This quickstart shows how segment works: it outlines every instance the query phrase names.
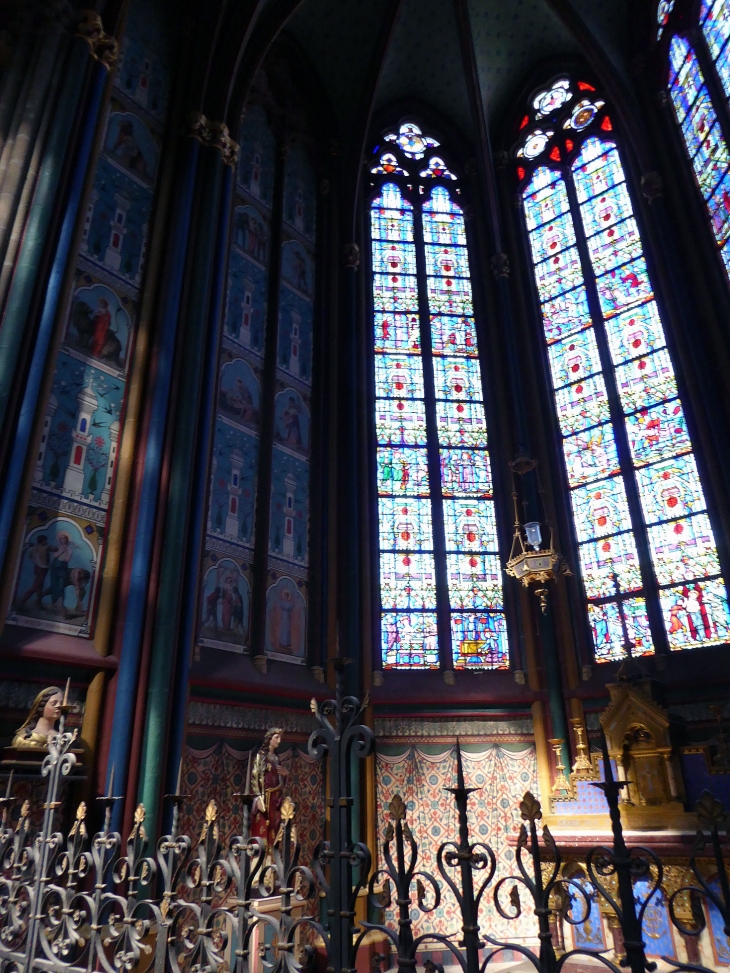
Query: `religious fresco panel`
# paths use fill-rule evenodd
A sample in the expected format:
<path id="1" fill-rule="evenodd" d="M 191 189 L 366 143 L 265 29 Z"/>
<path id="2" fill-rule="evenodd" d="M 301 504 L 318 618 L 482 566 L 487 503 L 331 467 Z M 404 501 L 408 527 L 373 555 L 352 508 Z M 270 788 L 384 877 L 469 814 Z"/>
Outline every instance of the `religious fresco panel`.
<path id="1" fill-rule="evenodd" d="M 306 564 L 308 557 L 309 465 L 305 462 L 275 445 L 273 450 L 269 539 L 269 554 L 300 564 Z"/>
<path id="2" fill-rule="evenodd" d="M 266 655 L 271 658 L 301 664 L 305 664 L 307 608 L 308 595 L 307 584 L 303 579 L 279 574 L 275 571 L 269 571 L 270 583 L 267 590 L 265 647 Z"/>
<path id="3" fill-rule="evenodd" d="M 251 582 L 251 567 L 248 561 L 222 555 L 210 549 L 205 555 L 202 579 L 199 644 L 240 653 L 247 651 L 249 642 Z"/>
<path id="4" fill-rule="evenodd" d="M 309 455 L 310 449 L 310 417 L 309 398 L 307 394 L 285 384 L 282 380 L 277 380 L 276 386 L 274 428 L 274 441 L 288 450 L 305 457 Z"/>
<path id="5" fill-rule="evenodd" d="M 277 367 L 306 383 L 311 384 L 313 312 L 312 301 L 303 297 L 286 284 L 282 283 L 280 294 L 279 325 Z"/>
<path id="6" fill-rule="evenodd" d="M 317 196 L 315 175 L 305 149 L 300 145 L 295 145 L 290 149 L 285 163 L 284 186 L 284 221 L 309 240 L 314 241 L 315 229 Z"/>
<path id="7" fill-rule="evenodd" d="M 242 346 L 262 356 L 264 349 L 264 332 L 266 319 L 268 276 L 265 270 L 248 257 L 242 256 L 235 247 L 230 250 L 228 270 L 228 280 L 224 334 Z"/>
<path id="8" fill-rule="evenodd" d="M 221 350 L 218 398 L 218 414 L 235 423 L 253 431 L 258 431 L 260 423 L 261 391 L 261 367 L 257 364 L 250 364 L 231 349 L 225 347 Z"/>
<path id="9" fill-rule="evenodd" d="M 52 389 L 41 407 L 43 427 L 34 469 L 30 504 L 25 516 L 25 536 L 16 560 L 16 582 L 8 622 L 86 637 L 92 637 L 109 513 L 113 499 L 118 449 L 122 438 L 129 367 L 133 353 L 144 270 L 170 89 L 173 32 L 162 4 L 133 0 L 130 6 L 101 148 L 91 190 L 81 209 L 82 231 L 73 292 L 64 313 L 61 347 L 56 357 Z"/>
<path id="10" fill-rule="evenodd" d="M 231 238 L 232 245 L 242 252 L 253 261 L 265 269 L 268 264 L 270 233 L 269 221 L 258 208 L 252 205 L 237 205 L 234 210 L 232 221 Z"/>

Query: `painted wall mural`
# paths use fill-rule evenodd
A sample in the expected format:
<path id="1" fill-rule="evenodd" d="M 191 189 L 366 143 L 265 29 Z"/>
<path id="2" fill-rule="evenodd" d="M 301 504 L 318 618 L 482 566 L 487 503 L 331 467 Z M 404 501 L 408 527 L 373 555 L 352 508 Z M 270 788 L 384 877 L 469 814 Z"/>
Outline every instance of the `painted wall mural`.
<path id="1" fill-rule="evenodd" d="M 257 105 L 248 109 L 238 138 L 241 145 L 231 224 L 225 314 L 219 362 L 216 423 L 211 466 L 206 548 L 202 567 L 198 645 L 241 653 L 249 651 L 253 548 L 260 449 L 259 439 L 263 396 L 262 378 L 267 305 L 275 142 L 263 108 Z"/>
<path id="2" fill-rule="evenodd" d="M 83 227 L 72 295 L 65 311 L 62 345 L 56 359 L 52 389 L 43 407 L 43 431 L 33 474 L 33 488 L 25 519 L 25 535 L 16 559 L 14 592 L 7 623 L 86 637 L 93 636 L 94 608 L 98 600 L 108 518 L 113 497 L 118 451 L 124 423 L 129 365 L 133 355 L 136 330 L 170 88 L 174 31 L 161 4 L 133 0 L 130 6 L 93 185 L 82 214 Z"/>

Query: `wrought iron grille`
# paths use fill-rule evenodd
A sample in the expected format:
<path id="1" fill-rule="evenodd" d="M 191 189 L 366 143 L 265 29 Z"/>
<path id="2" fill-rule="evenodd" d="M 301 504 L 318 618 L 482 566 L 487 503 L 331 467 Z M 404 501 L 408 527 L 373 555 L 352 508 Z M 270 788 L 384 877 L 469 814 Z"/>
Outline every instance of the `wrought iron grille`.
<path id="1" fill-rule="evenodd" d="M 539 973 L 557 973 L 573 959 L 588 957 L 615 973 L 622 967 L 641 973 L 657 968 L 647 957 L 644 938 L 647 909 L 663 882 L 663 864 L 649 848 L 625 846 L 618 797 L 626 782 L 614 780 L 604 740 L 605 781 L 594 784 L 604 791 L 611 818 L 614 845 L 589 851 L 584 881 L 562 875 L 563 856 L 547 827 L 540 827 L 541 805 L 529 791 L 519 805 L 523 823 L 516 843 L 514 875 L 497 875 L 496 856 L 488 845 L 470 839 L 467 809 L 472 788 L 466 786 L 458 747 L 456 787 L 451 788 L 458 816 L 458 834 L 438 848 L 437 877 L 418 869 L 419 851 L 400 796 L 393 799 L 376 872 L 367 845 L 353 840 L 352 772 L 374 749 L 373 732 L 359 721 L 364 707 L 356 697 L 343 695 L 340 670 L 336 698 L 312 707 L 317 726 L 309 740 L 309 754 L 328 761 L 327 830 L 310 867 L 300 863 L 293 802 L 283 802 L 281 831 L 270 854 L 262 840 L 249 835 L 252 795 L 239 795 L 244 809 L 243 832 L 221 847 L 216 804 L 210 801 L 197 839 L 178 833 L 179 809 L 186 795 L 172 794 L 173 826 L 151 851 L 144 827 L 144 809 L 140 804 L 126 846 L 110 826 L 114 795 L 100 798 L 104 815 L 101 831 L 89 837 L 83 802 L 66 836 L 57 828 L 60 787 L 77 760 L 70 750 L 76 735 L 61 728 L 41 766 L 47 784 L 42 829 L 33 834 L 27 801 L 11 826 L 12 793 L 0 799 L 0 973 L 224 973 L 295 973 L 302 969 L 354 973 L 363 942 L 379 938 L 385 948 L 373 958 L 378 970 L 394 965 L 400 973 L 415 971 L 429 943 L 452 956 L 453 965 L 465 973 L 484 973 L 508 950 Z M 725 809 L 705 791 L 697 806 L 700 827 L 689 863 L 692 880 L 675 889 L 668 899 L 669 917 L 684 937 L 699 937 L 707 923 L 703 901 L 720 915 L 725 937 L 730 935 L 730 890 L 723 853 L 728 834 Z M 585 924 L 595 899 L 610 909 L 621 932 L 622 954 L 615 963 L 606 950 L 564 949 L 563 925 Z M 535 926 L 535 949 L 492 936 L 483 907 L 490 897 L 501 919 L 514 920 L 523 915 L 526 896 Z M 413 916 L 436 909 L 447 886 L 456 898 L 461 921 L 460 936 L 427 932 L 414 937 Z M 369 922 L 358 918 L 357 903 L 365 895 L 372 915 L 392 914 L 392 921 Z M 665 958 L 673 970 L 711 973 L 705 965 Z M 709 881 L 699 858 L 714 860 L 715 879 Z"/>

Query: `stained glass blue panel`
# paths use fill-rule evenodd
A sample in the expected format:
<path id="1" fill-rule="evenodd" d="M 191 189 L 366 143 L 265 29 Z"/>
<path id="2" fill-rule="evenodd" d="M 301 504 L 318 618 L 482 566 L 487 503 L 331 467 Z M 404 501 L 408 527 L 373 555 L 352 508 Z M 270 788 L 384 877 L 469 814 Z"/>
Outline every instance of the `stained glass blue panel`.
<path id="1" fill-rule="evenodd" d="M 670 89 L 678 120 L 681 124 L 698 95 L 704 91 L 704 79 L 694 51 L 685 38 L 675 35 L 672 39 L 670 47 Z"/>
<path id="2" fill-rule="evenodd" d="M 563 388 L 555 392 L 555 397 L 558 419 L 562 435 L 567 436 L 610 419 L 610 410 L 604 381 L 602 375 L 597 375 L 583 381 Z"/>
<path id="3" fill-rule="evenodd" d="M 422 401 L 414 400 L 389 400 L 381 399 L 376 401 L 376 434 L 379 445 L 426 445 L 426 422 L 425 407 Z"/>
<path id="4" fill-rule="evenodd" d="M 376 396 L 399 398 L 410 397 L 423 398 L 424 390 L 421 358 L 416 355 L 398 355 L 383 354 L 375 356 L 375 372 Z"/>
<path id="5" fill-rule="evenodd" d="M 613 477 L 588 486 L 577 488 L 571 492 L 571 497 L 577 540 L 581 542 L 631 529 L 627 498 L 622 477 Z"/>
<path id="6" fill-rule="evenodd" d="M 443 504 L 445 528 L 446 549 L 450 551 L 497 551 L 497 542 L 495 514 L 493 502 L 476 498 L 466 499 L 445 499 Z"/>
<path id="7" fill-rule="evenodd" d="M 535 275 L 540 301 L 545 302 L 555 297 L 562 292 L 573 288 L 582 283 L 582 272 L 578 252 L 574 246 L 535 265 Z"/>
<path id="8" fill-rule="evenodd" d="M 456 245 L 466 246 L 466 237 L 462 212 L 458 204 L 453 202 L 447 190 L 441 187 L 435 187 L 430 200 L 423 204 L 423 223 L 424 243 L 429 244 L 438 244 L 443 246 Z"/>
<path id="9" fill-rule="evenodd" d="M 546 223 L 551 223 L 569 210 L 569 202 L 566 188 L 559 172 L 543 167 L 535 170 L 530 184 L 523 195 L 526 224 L 529 232 Z"/>
<path id="10" fill-rule="evenodd" d="M 620 266 L 642 254 L 642 246 L 637 224 L 634 219 L 630 218 L 608 228 L 588 239 L 589 253 L 596 275 Z"/>
<path id="11" fill-rule="evenodd" d="M 418 312 L 418 304 L 416 276 L 374 274 L 373 284 L 373 300 L 375 309 L 390 312 Z"/>
<path id="12" fill-rule="evenodd" d="M 581 330 L 592 322 L 584 287 L 580 286 L 574 290 L 558 296 L 552 300 L 542 304 L 543 323 L 546 340 L 550 342 L 561 337 L 567 336 Z"/>
<path id="13" fill-rule="evenodd" d="M 598 349 L 594 332 L 592 328 L 588 328 L 574 335 L 549 345 L 549 355 L 554 387 L 558 388 L 585 378 L 601 371 L 601 367 Z"/>
<path id="14" fill-rule="evenodd" d="M 718 244 L 724 246 L 730 232 L 730 174 L 725 174 L 717 188 L 708 202 L 708 207 L 713 228 Z"/>
<path id="15" fill-rule="evenodd" d="M 382 657 L 385 668 L 438 668 L 439 661 L 438 650 L 437 617 L 434 612 L 389 613 L 385 611 L 381 617 Z"/>
<path id="16" fill-rule="evenodd" d="M 685 516 L 704 510 L 706 505 L 694 456 L 690 453 L 637 469 L 637 483 L 646 522 L 650 524 L 660 520 Z"/>
<path id="17" fill-rule="evenodd" d="M 730 612 L 728 608 L 726 590 L 722 577 L 713 580 L 701 581 L 666 589 L 660 592 L 660 599 L 671 650 L 678 650 L 723 643 L 730 641 Z"/>
<path id="18" fill-rule="evenodd" d="M 659 585 L 663 585 L 720 574 L 720 567 L 713 534 L 707 514 L 701 513 L 690 517 L 648 527 L 648 533 L 650 549 Z"/>
<path id="19" fill-rule="evenodd" d="M 454 357 L 434 357 L 434 372 L 435 392 L 436 398 L 443 398 L 476 401 L 482 401 L 481 383 L 478 360 L 474 358 Z"/>
<path id="20" fill-rule="evenodd" d="M 621 472 L 612 428 L 608 423 L 564 439 L 563 446 L 569 482 L 572 487 Z"/>
<path id="21" fill-rule="evenodd" d="M 376 312 L 374 316 L 374 346 L 375 352 L 416 352 L 420 351 L 420 327 L 418 315 L 414 313 L 410 314 L 387 314 Z"/>
<path id="22" fill-rule="evenodd" d="M 656 303 L 652 300 L 637 308 L 606 320 L 606 329 L 610 351 L 614 364 L 649 353 L 664 346 L 665 342 L 663 330 Z"/>
<path id="23" fill-rule="evenodd" d="M 461 277 L 469 277 L 468 255 L 465 247 L 427 245 L 425 249 L 426 261 L 426 271 L 428 276 Z"/>
<path id="24" fill-rule="evenodd" d="M 477 341 L 474 320 L 470 317 L 437 316 L 431 316 L 432 349 L 435 355 L 446 353 L 447 354 L 477 356 Z"/>
<path id="25" fill-rule="evenodd" d="M 430 500 L 426 499 L 409 498 L 405 499 L 381 497 L 378 502 L 379 512 L 379 541 L 381 550 L 386 551 L 390 549 L 412 551 L 433 550 L 433 536 Z"/>
<path id="26" fill-rule="evenodd" d="M 625 179 L 622 166 L 614 144 L 610 142 L 604 142 L 594 136 L 584 142 L 580 153 L 573 164 L 573 172 L 576 191 L 580 203 L 605 192 Z"/>
<path id="27" fill-rule="evenodd" d="M 429 489 L 427 457 L 425 448 L 400 448 L 378 447 L 377 452 L 377 478 L 379 494 L 403 496 L 411 495 L 429 496 Z"/>
<path id="28" fill-rule="evenodd" d="M 642 583 L 638 556 L 633 536 L 630 532 L 581 545 L 579 549 L 584 587 L 589 598 L 604 598 L 623 592 L 637 591 L 641 589 Z"/>
<path id="29" fill-rule="evenodd" d="M 373 271 L 377 273 L 414 275 L 416 271 L 415 249 L 407 244 L 373 240 Z"/>
<path id="30" fill-rule="evenodd" d="M 452 615 L 452 641 L 454 656 L 454 665 L 457 669 L 480 668 L 508 668 L 509 664 L 506 625 L 503 613 L 491 612 L 481 613 L 461 613 Z"/>
<path id="31" fill-rule="evenodd" d="M 629 412 L 645 406 L 651 406 L 663 400 L 676 397 L 678 393 L 673 367 L 667 350 L 663 349 L 648 356 L 635 359 L 631 362 L 620 366 L 615 370 L 619 394 L 624 411 Z"/>
<path id="32" fill-rule="evenodd" d="M 447 554 L 447 574 L 451 608 L 458 611 L 465 610 L 502 609 L 502 567 L 498 556 L 489 554 Z"/>
<path id="33" fill-rule="evenodd" d="M 613 227 L 621 221 L 633 215 L 633 210 L 631 202 L 625 183 L 620 183 L 609 191 L 586 202 L 582 210 L 582 215 L 586 236 L 590 238 L 595 234 Z"/>
<path id="34" fill-rule="evenodd" d="M 430 313 L 452 315 L 473 315 L 473 308 L 471 286 L 468 280 L 459 278 L 441 277 L 428 277 L 427 282 L 427 288 Z"/>
<path id="35" fill-rule="evenodd" d="M 436 405 L 436 415 L 439 443 L 443 446 L 487 447 L 487 434 L 486 423 L 483 406 L 479 403 L 457 402 L 448 402 L 438 401 Z"/>
<path id="36" fill-rule="evenodd" d="M 712 194 L 721 177 L 727 170 L 730 159 L 728 153 L 727 146 L 723 138 L 719 123 L 715 121 L 696 151 L 692 161 L 699 187 L 706 198 Z M 706 127 L 709 118 L 695 119 L 698 126 Z"/>
<path id="37" fill-rule="evenodd" d="M 598 661 L 620 660 L 626 656 L 626 642 L 631 646 L 632 655 L 638 656 L 653 653 L 653 647 L 645 602 L 641 597 L 597 605 L 592 603 L 588 605 L 589 620 L 593 635 L 595 655 Z"/>
<path id="38" fill-rule="evenodd" d="M 596 280 L 602 312 L 606 318 L 648 298 L 653 297 L 653 292 L 648 276 L 645 262 L 643 256 L 617 269 L 611 270 Z"/>
<path id="39" fill-rule="evenodd" d="M 440 449 L 442 487 L 444 497 L 473 496 L 492 496 L 492 482 L 489 455 L 484 449 Z"/>
<path id="40" fill-rule="evenodd" d="M 626 425 L 631 453 L 637 466 L 691 450 L 691 446 L 684 415 L 680 402 L 676 400 L 650 408 L 645 408 L 626 419 Z"/>
<path id="41" fill-rule="evenodd" d="M 530 234 L 533 262 L 537 263 L 560 252 L 570 246 L 575 246 L 575 235 L 570 213 L 565 213 L 562 217 L 542 226 L 541 231 Z"/>
<path id="42" fill-rule="evenodd" d="M 395 553 L 383 552 L 380 556 L 380 575 L 381 603 L 383 610 L 426 610 L 435 608 L 436 600 L 435 568 L 433 554 L 429 553 L 399 552 Z"/>
<path id="43" fill-rule="evenodd" d="M 703 4 L 703 10 L 701 19 L 704 33 L 719 76 L 727 98 L 730 98 L 730 66 L 728 62 L 728 49 L 727 42 L 730 35 L 730 7 L 725 0 L 717 0 L 710 9 L 709 4 Z"/>

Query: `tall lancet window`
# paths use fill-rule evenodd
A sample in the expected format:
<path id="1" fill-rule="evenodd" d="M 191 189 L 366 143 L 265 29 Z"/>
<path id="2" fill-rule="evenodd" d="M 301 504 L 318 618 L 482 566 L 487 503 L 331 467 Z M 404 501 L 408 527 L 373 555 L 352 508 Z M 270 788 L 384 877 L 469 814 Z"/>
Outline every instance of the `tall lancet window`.
<path id="1" fill-rule="evenodd" d="M 674 651 L 729 641 L 730 617 L 715 540 L 666 341 L 661 312 L 645 260 L 642 240 L 610 113 L 592 85 L 564 76 L 534 94 L 521 124 L 514 155 L 534 273 L 570 499 L 581 574 L 596 659 L 602 661 L 652 653 L 660 639 Z"/>
<path id="2" fill-rule="evenodd" d="M 450 659 L 457 670 L 507 668 L 508 649 L 481 373 L 470 278 L 468 249 L 458 176 L 442 157 L 439 143 L 410 122 L 385 136 L 383 144 L 376 147 L 372 170 L 371 234 L 372 246 L 374 358 L 382 660 L 386 668 L 436 668 Z"/>
<path id="3" fill-rule="evenodd" d="M 669 64 L 669 92 L 676 119 L 693 168 L 695 180 L 706 204 L 712 230 L 726 270 L 730 275 L 730 185 L 728 141 L 730 134 L 730 113 L 727 108 L 730 90 L 730 0 L 704 0 L 699 4 L 679 1 L 670 4 L 660 3 L 657 13 L 659 40 L 667 47 Z"/>

